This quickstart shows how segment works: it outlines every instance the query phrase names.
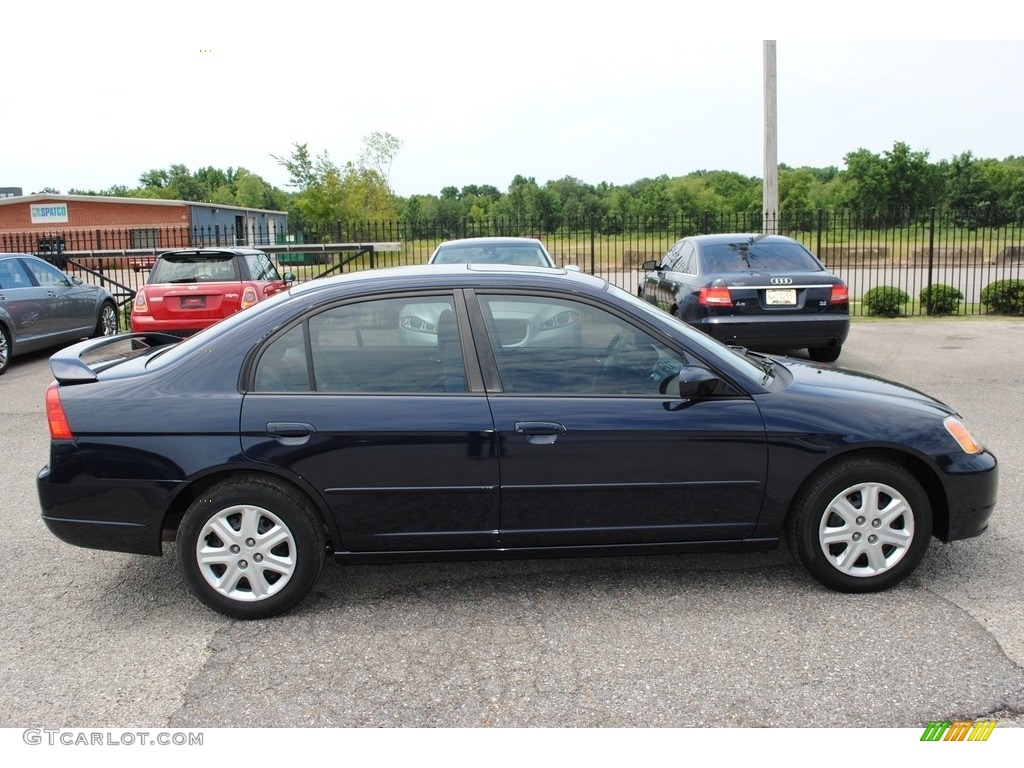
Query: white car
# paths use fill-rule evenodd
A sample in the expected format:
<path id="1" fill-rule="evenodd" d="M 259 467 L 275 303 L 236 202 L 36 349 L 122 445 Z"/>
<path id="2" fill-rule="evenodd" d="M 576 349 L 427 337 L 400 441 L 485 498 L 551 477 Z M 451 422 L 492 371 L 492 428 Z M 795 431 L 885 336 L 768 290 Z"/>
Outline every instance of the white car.
<path id="1" fill-rule="evenodd" d="M 513 237 L 477 237 L 445 241 L 438 245 L 429 259 L 428 264 L 490 263 L 495 264 L 543 267 L 556 267 L 555 262 L 541 241 L 535 238 Z"/>

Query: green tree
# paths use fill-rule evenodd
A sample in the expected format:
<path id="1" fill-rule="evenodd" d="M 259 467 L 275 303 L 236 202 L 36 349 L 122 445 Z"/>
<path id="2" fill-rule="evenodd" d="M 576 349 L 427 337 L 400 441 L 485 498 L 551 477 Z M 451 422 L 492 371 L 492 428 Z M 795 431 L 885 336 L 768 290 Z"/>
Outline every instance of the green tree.
<path id="1" fill-rule="evenodd" d="M 388 192 L 392 193 L 390 178 L 391 169 L 395 158 L 402 147 L 402 141 L 390 133 L 382 132 L 374 132 L 363 138 L 363 147 L 358 164 L 362 168 L 370 168 L 379 174 Z"/>

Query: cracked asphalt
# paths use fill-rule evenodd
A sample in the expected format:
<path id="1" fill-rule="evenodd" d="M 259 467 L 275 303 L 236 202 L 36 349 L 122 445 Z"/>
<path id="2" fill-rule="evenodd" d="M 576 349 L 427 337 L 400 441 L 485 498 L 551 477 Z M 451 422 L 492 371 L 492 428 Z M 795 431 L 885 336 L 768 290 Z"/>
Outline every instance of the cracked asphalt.
<path id="1" fill-rule="evenodd" d="M 1024 724 L 1023 451 L 1024 319 L 856 321 L 839 365 L 907 383 L 954 405 L 1001 462 L 1001 496 L 989 532 L 971 541 L 932 545 L 924 563 L 908 582 L 875 596 L 826 592 L 806 575 L 784 548 L 763 555 L 705 555 L 346 567 L 329 564 L 310 598 L 285 617 L 246 624 L 210 612 L 189 595 L 169 544 L 162 559 L 77 549 L 52 537 L 40 521 L 34 479 L 49 450 L 42 395 L 50 379 L 46 353 L 16 359 L 1 380 L 0 509 L 8 567 L 0 594 L 0 728 L 288 726 L 531 726 L 920 727 L 936 719 L 998 719 L 1001 727 Z"/>

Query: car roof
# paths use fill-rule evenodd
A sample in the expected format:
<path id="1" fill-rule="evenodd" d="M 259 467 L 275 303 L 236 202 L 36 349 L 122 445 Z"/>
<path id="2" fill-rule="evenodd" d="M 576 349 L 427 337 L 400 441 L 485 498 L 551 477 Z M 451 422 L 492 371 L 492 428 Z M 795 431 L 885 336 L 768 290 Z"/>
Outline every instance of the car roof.
<path id="1" fill-rule="evenodd" d="M 584 273 L 560 268 L 481 263 L 406 266 L 365 270 L 308 281 L 290 288 L 290 295 L 309 294 L 331 289 L 341 285 L 351 288 L 352 292 L 370 292 L 379 290 L 432 287 L 497 287 L 540 288 L 561 286 L 568 289 L 595 291 L 605 290 L 609 284 L 604 279 Z"/>
<path id="2" fill-rule="evenodd" d="M 439 243 L 438 247 L 465 245 L 497 245 L 532 244 L 530 245 L 542 244 L 538 238 L 503 236 L 504 237 L 492 236 L 485 237 L 475 237 L 446 240 Z"/>
<path id="3" fill-rule="evenodd" d="M 732 243 L 745 240 L 748 241 L 774 243 L 788 242 L 786 243 L 798 242 L 792 238 L 782 235 L 774 234 L 752 233 L 719 233 L 715 234 L 710 234 L 696 235 L 684 238 L 700 244 Z"/>
<path id="4" fill-rule="evenodd" d="M 189 248 L 177 249 L 160 253 L 158 257 L 192 254 L 190 255 L 211 254 L 223 254 L 242 255 L 261 254 L 266 253 L 255 248 L 222 247 L 198 247 L 194 248 Z"/>

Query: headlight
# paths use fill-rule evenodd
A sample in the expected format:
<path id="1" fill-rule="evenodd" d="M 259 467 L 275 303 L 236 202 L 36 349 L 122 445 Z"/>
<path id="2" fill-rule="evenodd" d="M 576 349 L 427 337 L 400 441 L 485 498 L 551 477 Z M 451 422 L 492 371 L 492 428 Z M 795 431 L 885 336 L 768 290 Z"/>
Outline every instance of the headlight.
<path id="1" fill-rule="evenodd" d="M 960 418 L 950 416 L 945 419 L 943 423 L 946 429 L 958 444 L 964 452 L 971 455 L 979 453 L 983 450 L 982 445 L 975 439 L 966 425 Z"/>

